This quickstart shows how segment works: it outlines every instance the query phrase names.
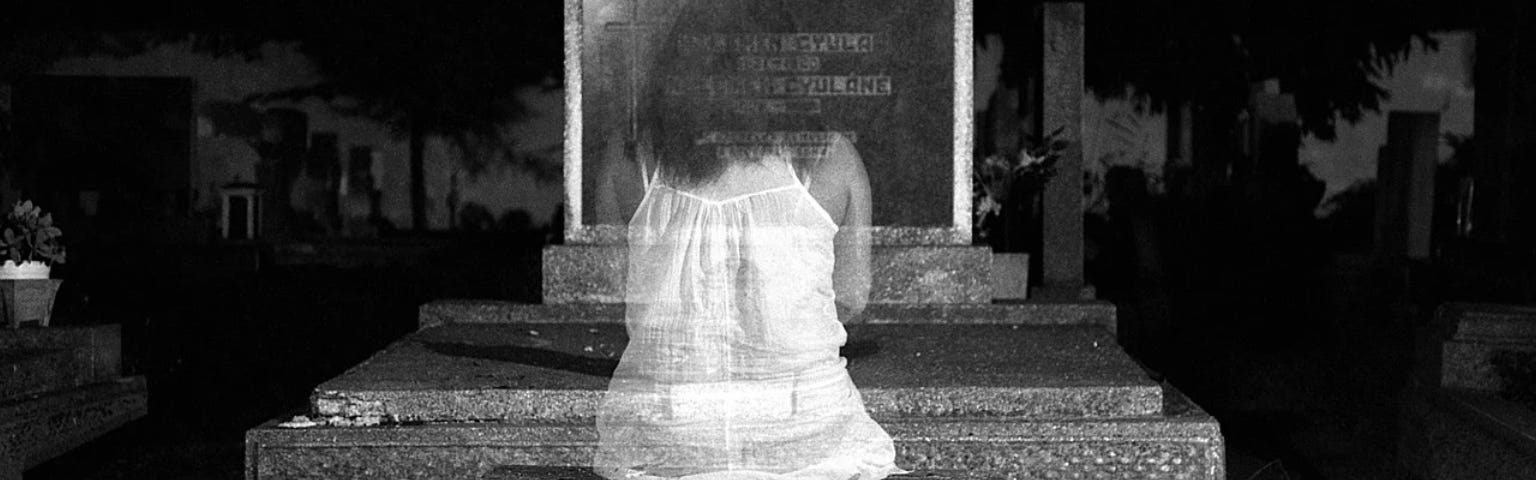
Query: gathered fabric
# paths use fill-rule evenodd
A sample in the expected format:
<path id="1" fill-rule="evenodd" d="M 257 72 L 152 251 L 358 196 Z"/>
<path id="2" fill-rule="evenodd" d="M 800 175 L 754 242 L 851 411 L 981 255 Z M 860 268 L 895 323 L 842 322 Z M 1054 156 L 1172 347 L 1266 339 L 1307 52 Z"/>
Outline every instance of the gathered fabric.
<path id="1" fill-rule="evenodd" d="M 838 352 L 847 335 L 838 319 L 833 294 L 834 239 L 839 227 L 799 180 L 787 154 L 761 160 L 763 190 L 715 198 L 661 184 L 658 174 L 647 175 L 646 194 L 630 222 L 625 320 L 630 340 L 598 411 L 599 447 L 592 466 L 597 473 L 609 479 L 764 480 L 877 480 L 898 472 L 891 437 L 870 418 Z"/>

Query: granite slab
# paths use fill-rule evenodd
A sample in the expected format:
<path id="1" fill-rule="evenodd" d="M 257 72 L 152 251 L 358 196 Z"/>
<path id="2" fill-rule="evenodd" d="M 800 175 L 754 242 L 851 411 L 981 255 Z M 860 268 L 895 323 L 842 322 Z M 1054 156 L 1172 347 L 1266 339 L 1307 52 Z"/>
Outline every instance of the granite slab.
<path id="1" fill-rule="evenodd" d="M 1466 342 L 1485 343 L 1508 343 L 1536 345 L 1536 307 L 1518 305 L 1463 303 L 1449 303 L 1442 306 L 1436 314 L 1440 317 L 1438 321 L 1451 323 L 1455 326 L 1454 340 Z"/>
<path id="2" fill-rule="evenodd" d="M 964 245 L 936 246 L 877 246 L 872 249 L 871 262 L 872 285 L 870 295 L 871 303 L 988 303 L 992 301 L 992 255 L 989 247 Z M 551 245 L 543 251 L 543 303 L 622 303 L 627 250 L 621 245 Z"/>
<path id="3" fill-rule="evenodd" d="M 1107 301 L 1049 301 L 1032 300 L 1004 303 L 908 304 L 870 304 L 862 316 L 862 323 L 873 324 L 1011 324 L 1024 325 L 1101 326 L 1113 330 L 1116 323 L 1116 307 Z M 527 304 L 502 301 L 464 299 L 460 300 L 440 300 L 423 304 L 419 309 L 419 328 L 423 329 L 446 324 L 552 323 L 622 323 L 625 306 L 616 303 Z"/>
<path id="4" fill-rule="evenodd" d="M 44 394 L 14 398 L 0 403 L 0 459 L 13 463 L 10 467 L 29 468 L 57 456 L 128 422 L 142 417 L 148 413 L 148 395 L 145 379 L 141 377 L 129 377 Z"/>
<path id="5" fill-rule="evenodd" d="M 1421 478 L 1429 480 L 1462 480 L 1502 478 L 1536 478 L 1536 413 L 1493 395 L 1465 390 L 1450 390 L 1419 386 L 1410 389 L 1405 398 L 1399 429 L 1399 457 L 1405 469 Z"/>
<path id="6" fill-rule="evenodd" d="M 853 326 L 843 354 L 849 359 L 849 372 L 876 418 L 924 417 L 1025 416 L 1038 418 L 1155 416 L 1162 408 L 1161 389 L 1115 343 L 1104 329 L 1089 327 L 982 324 L 943 325 L 875 324 Z M 387 422 L 516 421 L 589 421 L 627 340 L 621 324 L 527 324 L 451 324 L 428 329 L 405 337 L 357 367 L 317 387 L 312 398 L 313 413 L 321 416 L 374 417 Z"/>
<path id="7" fill-rule="evenodd" d="M 1129 418 L 1032 419 L 1028 418 L 890 419 L 880 421 L 896 442 L 899 466 L 921 472 L 964 472 L 951 478 L 1031 479 L 1046 478 L 1092 478 L 1224 480 L 1224 447 L 1219 427 L 1209 415 L 1191 405 L 1154 416 Z M 275 420 L 246 433 L 247 480 L 288 479 L 433 478 L 484 478 L 509 466 L 554 466 L 581 467 L 589 464 L 597 436 L 590 423 L 438 423 L 365 427 L 278 428 Z"/>
<path id="8" fill-rule="evenodd" d="M 509 466 L 495 468 L 485 474 L 481 480 L 602 480 L 602 477 L 592 472 L 590 468 L 582 467 Z M 889 480 L 963 480 L 989 478 L 971 474 L 967 472 L 945 472 L 925 471 L 889 476 Z"/>
<path id="9" fill-rule="evenodd" d="M 0 401 L 56 390 L 62 390 L 115 379 L 119 376 L 121 361 L 120 327 L 116 325 L 99 325 L 40 328 L 0 329 Z"/>

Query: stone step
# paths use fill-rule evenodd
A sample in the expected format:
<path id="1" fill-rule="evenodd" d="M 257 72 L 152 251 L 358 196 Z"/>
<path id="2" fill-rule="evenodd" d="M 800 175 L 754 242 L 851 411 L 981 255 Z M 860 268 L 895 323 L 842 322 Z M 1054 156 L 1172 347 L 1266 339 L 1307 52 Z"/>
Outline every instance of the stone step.
<path id="1" fill-rule="evenodd" d="M 46 349 L 19 349 L 0 351 L 0 400 L 37 394 L 51 390 L 70 388 L 82 384 L 81 369 L 72 367 L 74 357 L 69 349 L 48 348 Z"/>
<path id="2" fill-rule="evenodd" d="M 143 377 L 128 377 L 39 395 L 16 398 L 0 403 L 0 478 L 9 473 L 2 469 L 26 469 L 53 458 L 126 423 L 147 415 L 147 388 Z"/>
<path id="3" fill-rule="evenodd" d="M 481 480 L 603 480 L 601 476 L 596 475 L 589 468 L 581 467 L 510 466 L 496 467 L 484 475 Z M 886 478 L 893 480 L 956 480 L 990 478 L 977 476 L 964 472 L 947 472 L 926 471 L 894 475 Z"/>
<path id="4" fill-rule="evenodd" d="M 1003 324 L 1026 325 L 1097 325 L 1113 330 L 1116 322 L 1115 306 L 1111 303 L 1102 301 L 1076 301 L 1070 302 L 1027 301 L 1014 303 L 894 304 L 870 304 L 862 317 L 865 324 Z M 439 300 L 422 305 L 419 310 L 419 328 L 450 324 L 549 323 L 623 323 L 624 307 L 622 303 L 527 304 L 500 301 L 478 300 Z"/>
<path id="5" fill-rule="evenodd" d="M 993 256 L 990 247 L 965 245 L 933 245 L 929 246 L 874 246 L 871 255 L 871 303 L 989 303 L 993 292 L 991 278 Z M 622 244 L 612 245 L 553 245 L 545 248 L 543 258 L 543 303 L 567 303 L 622 303 L 627 251 Z"/>
<path id="6" fill-rule="evenodd" d="M 119 376 L 120 356 L 120 329 L 115 324 L 101 326 L 0 329 L 0 401 L 52 391 L 63 390 L 115 379 Z"/>
<path id="7" fill-rule="evenodd" d="M 1156 416 L 1163 410 L 1163 388 L 1144 374 L 1101 327 L 992 324 L 877 324 L 854 327 L 844 354 L 850 374 L 876 419 L 981 417 L 1100 418 Z M 446 324 L 409 335 L 348 372 L 317 387 L 312 397 L 312 414 L 324 417 L 366 418 L 395 423 L 430 422 L 589 422 L 626 342 L 622 324 L 562 324 Z"/>
<path id="8" fill-rule="evenodd" d="M 1040 420 L 1023 418 L 911 419 L 881 422 L 896 442 L 900 467 L 921 472 L 964 472 L 964 476 L 938 478 L 1034 479 L 1041 478 L 1090 478 L 1224 480 L 1224 443 L 1215 420 L 1186 402 L 1186 407 L 1171 407 L 1168 414 L 1145 418 Z M 287 479 L 484 478 L 507 466 L 586 466 L 591 459 L 597 435 L 590 424 L 548 423 L 454 423 L 395 426 L 279 428 L 276 420 L 246 432 L 247 480 Z"/>

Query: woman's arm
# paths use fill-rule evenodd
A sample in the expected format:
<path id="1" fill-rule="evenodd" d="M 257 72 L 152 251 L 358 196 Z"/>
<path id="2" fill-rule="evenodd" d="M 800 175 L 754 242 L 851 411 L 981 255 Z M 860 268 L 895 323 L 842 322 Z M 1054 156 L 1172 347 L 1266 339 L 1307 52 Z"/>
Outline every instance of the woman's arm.
<path id="1" fill-rule="evenodd" d="M 611 139 L 605 146 L 595 194 L 596 203 L 593 211 L 597 218 L 589 220 L 592 224 L 626 225 L 644 193 L 644 188 L 638 164 L 646 160 L 642 158 L 631 158 L 631 153 L 627 152 L 621 140 Z"/>
<path id="2" fill-rule="evenodd" d="M 831 170 L 830 175 L 841 194 L 843 207 L 838 223 L 840 227 L 835 239 L 835 262 L 833 278 L 839 320 L 845 324 L 858 323 L 867 303 L 871 287 L 870 254 L 871 247 L 870 224 L 871 220 L 870 189 L 864 164 L 852 144 L 839 136 L 829 150 L 828 156 L 824 162 Z"/>

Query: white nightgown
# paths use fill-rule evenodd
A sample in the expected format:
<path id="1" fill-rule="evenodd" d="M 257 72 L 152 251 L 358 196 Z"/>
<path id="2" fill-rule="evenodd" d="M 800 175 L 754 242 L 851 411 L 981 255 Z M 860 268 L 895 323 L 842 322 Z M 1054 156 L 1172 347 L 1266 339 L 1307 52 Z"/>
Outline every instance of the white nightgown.
<path id="1" fill-rule="evenodd" d="M 597 425 L 600 438 L 593 470 L 608 478 L 877 480 L 898 472 L 891 437 L 869 416 L 838 352 L 847 335 L 837 317 L 833 291 L 834 237 L 839 228 L 796 175 L 786 154 L 762 159 L 774 186 L 751 193 L 715 199 L 663 185 L 648 174 L 645 196 L 630 223 L 626 323 L 630 339 L 599 410 Z"/>

